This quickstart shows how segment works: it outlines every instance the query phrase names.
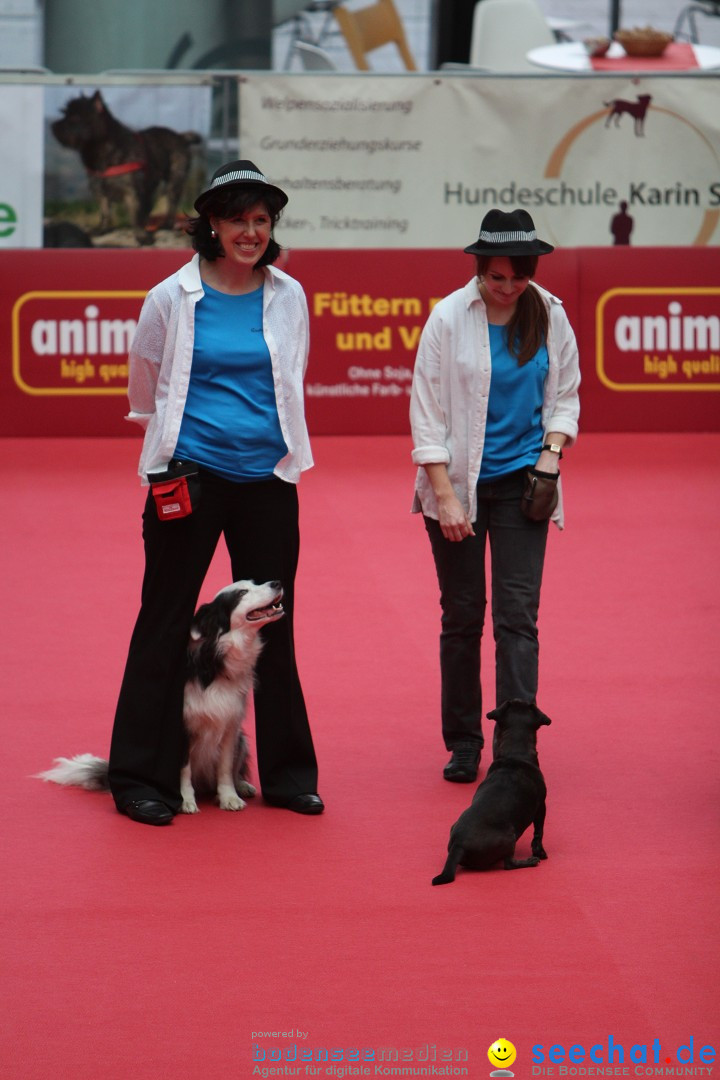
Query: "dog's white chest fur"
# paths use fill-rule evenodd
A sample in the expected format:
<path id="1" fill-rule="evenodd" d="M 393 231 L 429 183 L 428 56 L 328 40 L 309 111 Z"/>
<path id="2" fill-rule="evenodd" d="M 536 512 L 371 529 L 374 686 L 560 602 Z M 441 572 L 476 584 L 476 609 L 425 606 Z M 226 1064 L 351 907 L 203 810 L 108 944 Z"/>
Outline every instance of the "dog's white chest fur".
<path id="1" fill-rule="evenodd" d="M 239 796 L 256 794 L 254 787 L 242 779 L 237 784 L 244 790 L 237 792 L 234 779 L 220 778 L 221 760 L 229 758 L 233 762 L 241 747 L 237 745 L 243 739 L 242 730 L 247 707 L 247 699 L 253 684 L 253 670 L 262 646 L 257 634 L 253 634 L 250 641 L 245 641 L 242 634 L 232 632 L 226 636 L 222 673 L 205 688 L 196 678 L 186 683 L 184 699 L 184 719 L 190 741 L 189 762 L 181 777 L 182 810 L 187 813 L 197 812 L 193 789 L 216 789 L 221 807 L 225 809 L 243 809 L 245 804 Z"/>
<path id="2" fill-rule="evenodd" d="M 239 710 L 244 712 L 248 694 L 252 688 L 254 667 L 261 649 L 261 642 L 255 633 L 247 640 L 248 636 L 232 630 L 223 640 L 223 670 L 206 688 L 195 678 L 186 683 L 184 698 L 185 723 L 189 734 L 199 737 L 205 730 L 211 737 L 220 733 L 228 723 L 232 723 Z"/>

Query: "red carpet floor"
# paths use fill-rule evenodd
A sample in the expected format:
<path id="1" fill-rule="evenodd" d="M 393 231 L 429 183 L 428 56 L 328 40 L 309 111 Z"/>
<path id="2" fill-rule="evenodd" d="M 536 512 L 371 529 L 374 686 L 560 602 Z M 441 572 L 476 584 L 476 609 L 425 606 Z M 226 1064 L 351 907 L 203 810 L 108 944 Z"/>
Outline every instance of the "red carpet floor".
<path id="1" fill-rule="evenodd" d="M 240 815 L 211 806 L 162 830 L 139 826 L 115 813 L 108 796 L 46 785 L 30 777 L 60 754 L 107 751 L 115 698 L 139 595 L 141 558 L 135 440 L 3 440 L 3 679 L 2 921 L 0 1077 L 4 1080 L 247 1080 L 254 1075 L 436 1075 L 489 1076 L 487 1049 L 500 1036 L 516 1045 L 516 1078 L 563 1075 L 559 1047 L 584 1049 L 583 1065 L 631 1076 L 698 1074 L 702 1046 L 717 1047 L 718 899 L 718 566 L 720 437 L 715 435 L 585 436 L 563 462 L 569 527 L 551 535 L 542 609 L 541 706 L 554 720 L 540 735 L 540 754 L 549 789 L 545 863 L 533 870 L 460 874 L 453 885 L 432 889 L 430 879 L 442 866 L 450 825 L 470 800 L 473 788 L 443 783 L 438 711 L 437 637 L 439 616 L 434 572 L 421 521 L 409 514 L 413 474 L 406 438 L 316 438 L 317 467 L 301 481 L 303 539 L 298 608 L 299 659 L 319 754 L 326 815 L 310 820 L 254 802 Z M 227 584 L 227 559 L 219 552 L 205 593 Z M 485 657 L 487 708 L 493 707 L 490 655 Z M 302 1049 L 315 1058 L 326 1048 L 331 1060 L 301 1064 Z M 253 1043 L 266 1053 L 264 1063 L 254 1062 Z"/>

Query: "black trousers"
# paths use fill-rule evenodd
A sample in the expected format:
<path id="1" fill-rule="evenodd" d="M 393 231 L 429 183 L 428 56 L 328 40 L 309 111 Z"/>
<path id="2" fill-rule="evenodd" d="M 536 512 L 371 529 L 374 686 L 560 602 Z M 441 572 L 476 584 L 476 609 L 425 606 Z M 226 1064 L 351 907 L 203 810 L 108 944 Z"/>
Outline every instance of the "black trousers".
<path id="1" fill-rule="evenodd" d="M 187 518 L 160 522 L 150 493 L 143 514 L 145 565 L 140 611 L 133 632 L 115 716 L 110 755 L 110 787 L 119 810 L 135 799 L 159 799 L 176 812 L 180 807 L 179 776 L 188 752 L 182 716 L 186 650 L 190 627 L 202 585 L 220 538 L 224 536 L 231 563 L 232 580 L 282 581 L 286 616 L 262 629 L 264 644 L 257 667 L 254 695 L 257 763 L 262 793 L 268 801 L 283 803 L 298 794 L 317 791 L 317 764 L 295 657 L 293 629 L 294 583 L 299 554 L 298 501 L 296 486 L 276 478 L 255 483 L 233 483 L 201 469 L 202 494 L 198 507 Z"/>
<path id="2" fill-rule="evenodd" d="M 495 683 L 496 705 L 513 698 L 535 702 L 538 688 L 539 647 L 537 622 L 549 522 L 531 522 L 521 512 L 520 505 L 525 469 L 477 487 L 478 503 L 477 519 L 473 524 L 475 535 L 454 543 L 445 539 L 437 521 L 426 516 L 425 524 L 431 543 L 440 590 L 441 616 L 440 653 L 442 734 L 447 749 L 451 750 L 458 742 L 476 742 L 481 748 L 484 743 L 482 727 L 483 705 L 480 672 L 480 647 L 487 605 L 486 548 L 490 544 L 492 616 L 495 645 Z"/>

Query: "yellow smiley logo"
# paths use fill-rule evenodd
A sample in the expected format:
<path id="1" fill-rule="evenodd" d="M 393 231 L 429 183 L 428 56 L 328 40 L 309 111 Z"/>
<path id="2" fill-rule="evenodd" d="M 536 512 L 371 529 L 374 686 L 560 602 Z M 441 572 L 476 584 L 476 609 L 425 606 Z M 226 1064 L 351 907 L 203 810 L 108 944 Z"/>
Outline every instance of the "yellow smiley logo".
<path id="1" fill-rule="evenodd" d="M 516 1050 L 513 1044 L 504 1038 L 496 1040 L 489 1048 L 488 1053 L 488 1059 L 493 1066 L 499 1068 L 507 1068 L 513 1064 L 516 1058 Z"/>

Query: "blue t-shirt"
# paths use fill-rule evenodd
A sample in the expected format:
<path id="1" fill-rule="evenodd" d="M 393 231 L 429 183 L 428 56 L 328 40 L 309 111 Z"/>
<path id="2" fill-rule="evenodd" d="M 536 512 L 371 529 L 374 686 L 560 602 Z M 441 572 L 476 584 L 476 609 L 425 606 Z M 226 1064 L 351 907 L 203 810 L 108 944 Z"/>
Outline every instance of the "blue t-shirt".
<path id="1" fill-rule="evenodd" d="M 263 287 L 242 296 L 223 293 L 203 283 L 204 296 L 195 306 L 194 350 L 187 398 L 175 453 L 176 457 L 192 461 L 230 480 L 252 481 L 270 478 L 277 463 L 288 453 L 278 418 L 270 354 L 263 335 Z"/>
<path id="2" fill-rule="evenodd" d="M 484 447 L 479 478 L 481 482 L 489 481 L 509 474 L 525 466 L 534 464 L 540 453 L 543 439 L 542 408 L 544 397 L 544 386 L 549 366 L 547 349 L 544 343 L 530 362 L 520 367 L 517 358 L 509 353 L 507 345 L 507 327 L 490 324 L 491 378 Z"/>

